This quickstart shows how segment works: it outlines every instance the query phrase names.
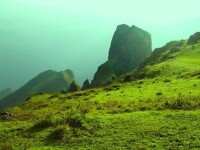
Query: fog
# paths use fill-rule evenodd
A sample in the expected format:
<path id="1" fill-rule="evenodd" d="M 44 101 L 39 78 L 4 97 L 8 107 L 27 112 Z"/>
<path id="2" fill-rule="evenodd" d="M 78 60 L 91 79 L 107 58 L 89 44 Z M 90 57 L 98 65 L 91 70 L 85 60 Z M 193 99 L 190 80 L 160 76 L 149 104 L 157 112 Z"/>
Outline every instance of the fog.
<path id="1" fill-rule="evenodd" d="M 167 0 L 169 1 L 155 0 L 150 1 L 142 0 L 138 1 L 132 0 L 83 0 L 8 0 L 0 0 L 0 90 L 10 87 L 15 90 L 24 84 L 39 73 L 50 69 L 58 71 L 65 70 L 69 68 L 73 70 L 77 81 L 81 86 L 83 81 L 87 78 L 91 80 L 99 65 L 107 60 L 109 47 L 112 37 L 117 25 L 122 24 L 135 25 L 151 33 L 152 36 L 153 48 L 159 47 L 172 40 L 187 39 L 192 34 L 199 31 L 200 25 L 199 0 Z"/>

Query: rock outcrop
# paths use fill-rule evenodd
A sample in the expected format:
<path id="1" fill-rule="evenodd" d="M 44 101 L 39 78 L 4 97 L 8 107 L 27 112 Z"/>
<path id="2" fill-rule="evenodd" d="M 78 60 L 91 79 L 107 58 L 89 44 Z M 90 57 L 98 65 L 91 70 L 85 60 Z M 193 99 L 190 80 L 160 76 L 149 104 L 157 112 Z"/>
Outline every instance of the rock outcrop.
<path id="1" fill-rule="evenodd" d="M 74 81 L 70 84 L 70 86 L 67 92 L 75 92 L 80 90 L 80 86 Z"/>
<path id="2" fill-rule="evenodd" d="M 196 33 L 190 36 L 187 43 L 189 45 L 196 44 L 199 40 L 200 42 L 200 32 L 196 32 Z"/>
<path id="3" fill-rule="evenodd" d="M 94 76 L 94 78 L 91 83 L 91 87 L 96 87 L 108 84 L 117 77 L 131 71 L 139 66 L 140 64 L 152 51 L 151 35 L 147 32 L 135 26 L 130 27 L 127 25 L 123 24 L 118 26 L 113 36 L 110 48 L 109 53 L 108 61 L 98 67 L 98 69 Z"/>
<path id="4" fill-rule="evenodd" d="M 9 96 L 12 92 L 13 91 L 9 88 L 8 88 L 6 89 L 5 89 L 1 91 L 0 92 L 0 100 L 7 96 L 8 94 Z"/>
<path id="5" fill-rule="evenodd" d="M 83 84 L 82 89 L 81 87 L 82 90 L 89 89 L 91 85 L 90 84 L 89 80 L 87 79 L 86 79 Z"/>
<path id="6" fill-rule="evenodd" d="M 66 91 L 69 89 L 70 85 L 75 79 L 74 75 L 72 71 L 72 70 L 69 69 L 64 71 L 58 72 L 51 70 L 46 71 L 41 73 L 31 80 L 29 82 L 13 93 L 4 98 L 0 101 L 0 110 L 5 109 L 3 108 L 15 106 L 23 103 L 28 97 L 30 95 L 34 93 L 53 93 L 62 91 Z"/>

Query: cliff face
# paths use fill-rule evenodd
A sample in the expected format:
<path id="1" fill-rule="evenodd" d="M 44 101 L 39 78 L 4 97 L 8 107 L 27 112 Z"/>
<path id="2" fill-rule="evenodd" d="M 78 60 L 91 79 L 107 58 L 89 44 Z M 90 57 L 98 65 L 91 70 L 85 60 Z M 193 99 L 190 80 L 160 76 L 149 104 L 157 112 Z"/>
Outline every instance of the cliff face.
<path id="1" fill-rule="evenodd" d="M 116 59 L 119 64 L 120 64 L 121 68 L 124 72 L 130 71 L 139 66 L 139 65 L 144 59 L 145 57 L 151 53 L 151 35 L 147 32 L 135 26 L 130 27 L 126 25 L 119 25 L 116 30 L 113 37 L 111 44 L 111 46 L 109 51 L 109 55 L 108 59 L 110 60 L 112 59 Z"/>
<path id="2" fill-rule="evenodd" d="M 112 39 L 111 44 L 109 51 L 108 61 L 101 65 L 98 69 L 94 76 L 94 78 L 92 82 L 92 87 L 102 86 L 103 85 L 107 84 L 117 77 L 121 75 L 131 71 L 139 66 L 142 61 L 150 54 L 152 50 L 151 35 L 147 32 L 135 26 L 128 27 L 130 26 L 123 24 L 118 26 L 114 34 Z"/>

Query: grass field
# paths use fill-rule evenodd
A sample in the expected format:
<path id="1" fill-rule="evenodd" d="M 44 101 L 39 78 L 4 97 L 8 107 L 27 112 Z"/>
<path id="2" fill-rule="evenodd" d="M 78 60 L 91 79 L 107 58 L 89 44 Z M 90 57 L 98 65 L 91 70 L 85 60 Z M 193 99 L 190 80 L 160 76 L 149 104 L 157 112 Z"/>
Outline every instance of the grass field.
<path id="1" fill-rule="evenodd" d="M 4 150 L 9 149 L 101 149 L 138 149 L 142 150 L 149 149 L 178 149 L 200 149 L 200 44 L 196 44 L 194 51 L 191 46 L 184 45 L 178 51 L 172 54 L 167 48 L 158 58 L 158 62 L 154 64 L 148 63 L 143 67 L 139 69 L 121 77 L 108 86 L 81 91 L 73 93 L 63 94 L 56 93 L 52 94 L 41 93 L 32 95 L 28 101 L 22 105 L 5 111 L 11 115 L 6 118 L 1 115 L 0 122 L 0 149 Z M 139 72 L 146 73 L 142 78 L 138 79 L 134 76 Z"/>

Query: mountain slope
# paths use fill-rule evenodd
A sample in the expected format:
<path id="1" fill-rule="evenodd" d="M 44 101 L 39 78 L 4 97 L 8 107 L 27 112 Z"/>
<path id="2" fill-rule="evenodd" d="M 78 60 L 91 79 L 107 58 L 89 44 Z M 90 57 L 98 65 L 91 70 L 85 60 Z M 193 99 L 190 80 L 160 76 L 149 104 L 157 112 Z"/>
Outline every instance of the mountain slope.
<path id="1" fill-rule="evenodd" d="M 30 94 L 37 93 L 53 93 L 63 91 L 67 91 L 72 81 L 74 81 L 74 75 L 72 71 L 70 70 L 69 70 L 58 72 L 52 70 L 48 70 L 40 74 L 31 80 L 26 84 L 15 92 L 10 95 L 9 95 L 3 99 L 2 100 L 0 103 L 0 110 L 1 110 L 7 107 L 10 107 L 18 105 L 22 103 L 27 99 Z"/>
<path id="2" fill-rule="evenodd" d="M 29 100 L 19 107 L 17 107 L 7 110 L 8 116 L 0 115 L 0 139 L 2 148 L 6 147 L 11 148 L 22 149 L 26 148 L 31 149 L 199 149 L 200 147 L 200 81 L 200 43 L 195 43 L 195 48 L 191 45 L 186 45 L 187 41 L 177 41 L 168 43 L 163 47 L 155 51 L 138 69 L 123 76 L 115 80 L 111 85 L 100 88 L 96 88 L 72 93 L 62 94 L 53 94 L 33 95 Z M 181 45 L 176 45 L 177 42 L 181 42 Z"/>
<path id="3" fill-rule="evenodd" d="M 1 91 L 0 92 L 0 100 L 7 96 L 8 95 L 12 93 L 12 90 L 10 88 L 6 88 L 8 89 L 5 89 Z"/>
<path id="4" fill-rule="evenodd" d="M 186 41 L 181 40 L 183 41 L 173 41 L 168 43 L 164 46 L 161 48 L 155 49 L 151 56 L 146 59 L 141 65 L 139 69 L 138 69 L 134 72 L 130 73 L 130 75 L 126 75 L 122 78 L 129 78 L 129 80 L 158 77 L 156 78 L 170 78 L 175 80 L 178 79 L 184 79 L 186 80 L 191 78 L 189 77 L 195 77 L 198 79 L 200 72 L 200 63 L 199 56 L 200 58 L 199 49 L 199 43 L 198 43 L 194 46 L 196 47 L 194 50 L 193 46 L 188 45 L 187 46 Z"/>

